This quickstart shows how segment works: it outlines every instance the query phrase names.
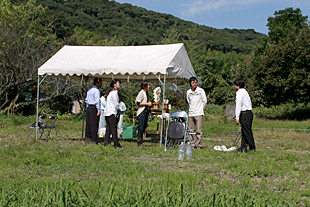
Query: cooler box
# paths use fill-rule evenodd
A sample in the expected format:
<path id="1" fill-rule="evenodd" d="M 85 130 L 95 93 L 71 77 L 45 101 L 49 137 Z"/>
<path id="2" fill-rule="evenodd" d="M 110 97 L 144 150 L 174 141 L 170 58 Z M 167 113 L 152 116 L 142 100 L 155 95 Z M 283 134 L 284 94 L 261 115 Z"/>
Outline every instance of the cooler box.
<path id="1" fill-rule="evenodd" d="M 137 127 L 135 126 L 123 126 L 123 131 L 122 138 L 134 138 L 136 137 L 136 133 Z"/>

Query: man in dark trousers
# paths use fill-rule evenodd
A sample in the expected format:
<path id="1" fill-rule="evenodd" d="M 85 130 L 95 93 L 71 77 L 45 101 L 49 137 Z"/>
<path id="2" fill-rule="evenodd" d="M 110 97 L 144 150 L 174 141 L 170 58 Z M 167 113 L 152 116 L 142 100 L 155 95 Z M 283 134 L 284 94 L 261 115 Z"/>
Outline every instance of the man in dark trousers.
<path id="1" fill-rule="evenodd" d="M 99 88 L 103 87 L 102 86 L 102 79 L 100 78 L 95 78 L 93 83 L 93 87 L 92 88 L 88 90 L 87 94 L 86 103 L 87 108 L 86 125 L 86 139 L 88 139 L 93 142 L 97 144 L 99 143 L 98 136 L 98 129 L 100 114 L 100 93 Z"/>
<path id="2" fill-rule="evenodd" d="M 241 147 L 236 151 L 239 152 L 247 152 L 247 146 L 249 146 L 249 150 L 251 150 L 255 151 L 256 148 L 252 131 L 252 123 L 253 119 L 252 106 L 251 100 L 248 93 L 244 88 L 245 87 L 245 83 L 243 79 L 239 78 L 234 81 L 234 83 L 236 91 L 236 106 L 235 113 L 236 119 L 235 121 L 237 125 L 241 124 L 241 128 L 242 136 Z"/>

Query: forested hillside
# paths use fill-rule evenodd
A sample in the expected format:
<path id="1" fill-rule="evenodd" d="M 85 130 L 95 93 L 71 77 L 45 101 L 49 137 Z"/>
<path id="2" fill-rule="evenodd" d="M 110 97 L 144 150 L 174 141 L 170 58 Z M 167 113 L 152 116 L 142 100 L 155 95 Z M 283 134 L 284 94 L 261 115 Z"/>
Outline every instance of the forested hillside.
<path id="1" fill-rule="evenodd" d="M 63 39 L 67 39 L 74 34 L 74 29 L 78 27 L 98 34 L 102 39 L 107 38 L 115 37 L 122 40 L 125 45 L 133 45 L 156 44 L 162 39 L 164 33 L 171 27 L 176 25 L 177 30 L 182 34 L 180 39 L 187 39 L 191 38 L 199 41 L 200 47 L 215 50 L 219 50 L 225 52 L 233 51 L 247 53 L 251 51 L 254 45 L 260 41 L 264 35 L 256 32 L 251 29 L 247 30 L 225 29 L 222 30 L 200 25 L 190 22 L 182 20 L 171 15 L 158 13 L 128 4 L 121 4 L 113 1 L 103 0 L 37 0 L 38 3 L 47 8 L 48 19 L 52 20 L 53 28 L 59 38 Z M 188 37 L 191 30 L 195 30 L 196 37 Z M 16 4 L 22 0 L 15 0 Z"/>

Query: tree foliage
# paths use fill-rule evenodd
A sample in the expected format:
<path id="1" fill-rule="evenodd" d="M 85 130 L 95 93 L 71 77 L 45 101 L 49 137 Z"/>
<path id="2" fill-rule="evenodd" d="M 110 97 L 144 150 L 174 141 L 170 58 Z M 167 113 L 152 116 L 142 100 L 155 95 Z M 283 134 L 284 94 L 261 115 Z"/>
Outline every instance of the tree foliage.
<path id="1" fill-rule="evenodd" d="M 251 63 L 247 65 L 250 73 L 247 73 L 247 78 L 252 79 L 251 88 L 260 96 L 258 99 L 260 104 L 269 105 L 277 105 L 285 103 L 308 103 L 310 100 L 309 96 L 310 92 L 310 27 L 306 22 L 307 16 L 302 16 L 299 9 L 294 10 L 290 7 L 285 10 L 281 10 L 275 13 L 275 17 L 270 17 L 268 20 L 270 38 L 265 40 L 263 44 L 259 45 L 255 48 L 255 52 L 252 57 Z"/>
<path id="2" fill-rule="evenodd" d="M 44 14 L 44 10 L 42 6 L 37 6 L 34 0 L 29 0 L 26 4 L 18 5 L 14 5 L 8 0 L 4 0 L 0 2 L 0 111 L 6 109 L 10 106 L 15 105 L 19 102 L 19 105 L 27 105 L 27 103 L 31 98 L 32 100 L 36 90 L 35 84 L 36 78 L 36 73 L 38 66 L 42 64 L 46 57 L 50 55 L 56 42 L 55 43 L 56 38 L 41 20 Z"/>
<path id="3" fill-rule="evenodd" d="M 299 33 L 299 31 L 307 25 L 307 16 L 303 16 L 301 10 L 299 9 L 288 8 L 284 10 L 275 11 L 274 16 L 275 17 L 270 17 L 269 16 L 267 25 L 269 28 L 269 40 L 273 42 L 277 42 L 285 40 L 289 34 L 295 34 Z"/>

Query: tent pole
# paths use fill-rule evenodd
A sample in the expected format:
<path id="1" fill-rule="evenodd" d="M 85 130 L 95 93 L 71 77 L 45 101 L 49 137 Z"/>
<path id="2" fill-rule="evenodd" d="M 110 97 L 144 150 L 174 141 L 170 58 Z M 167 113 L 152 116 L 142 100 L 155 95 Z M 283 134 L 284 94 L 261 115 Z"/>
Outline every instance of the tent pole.
<path id="1" fill-rule="evenodd" d="M 82 138 L 81 138 L 83 141 L 84 137 L 84 126 L 85 118 L 86 104 L 85 99 L 84 101 L 84 106 L 83 115 L 82 130 Z M 86 76 L 85 81 L 86 96 L 87 98 L 87 88 L 88 76 Z"/>
<path id="2" fill-rule="evenodd" d="M 165 107 L 164 101 L 165 97 L 166 83 L 166 74 L 164 74 L 164 78 L 163 91 L 163 95 L 162 106 L 162 110 L 161 123 L 161 127 L 160 142 L 160 148 L 162 144 L 163 130 L 164 114 L 164 105 Z"/>
<path id="3" fill-rule="evenodd" d="M 38 78 L 37 93 L 37 105 L 36 109 L 37 107 L 36 112 L 36 126 L 35 124 L 36 128 L 36 139 L 38 139 L 38 123 L 39 119 L 38 121 L 39 117 L 39 98 L 40 82 L 40 77 L 38 74 Z"/>

